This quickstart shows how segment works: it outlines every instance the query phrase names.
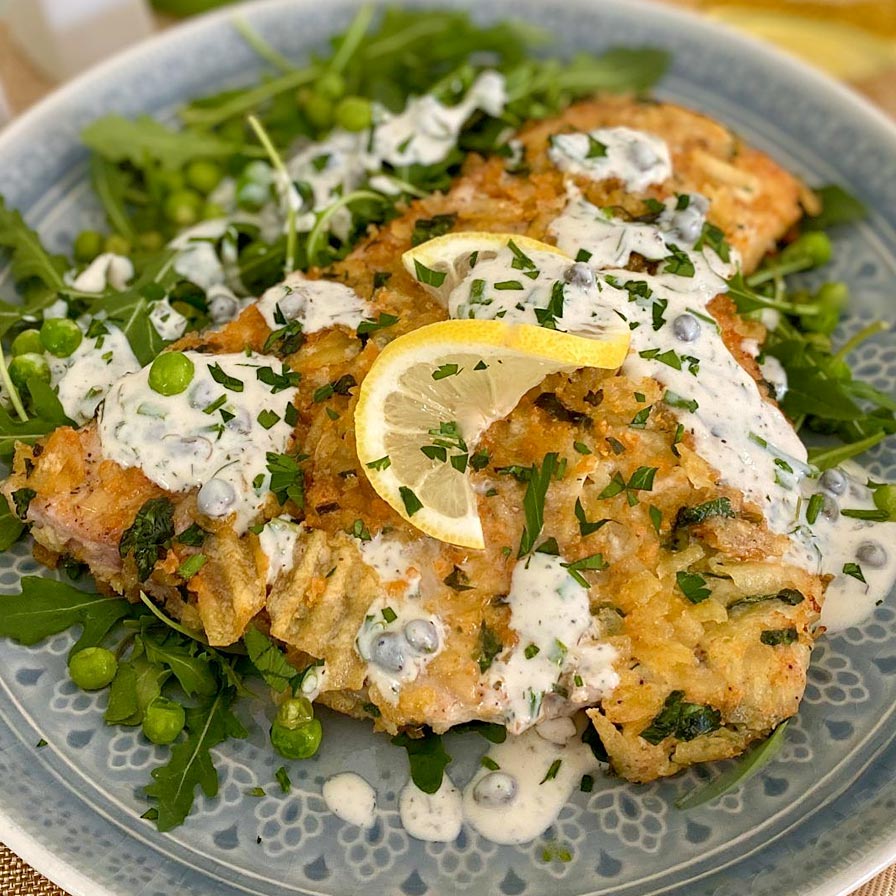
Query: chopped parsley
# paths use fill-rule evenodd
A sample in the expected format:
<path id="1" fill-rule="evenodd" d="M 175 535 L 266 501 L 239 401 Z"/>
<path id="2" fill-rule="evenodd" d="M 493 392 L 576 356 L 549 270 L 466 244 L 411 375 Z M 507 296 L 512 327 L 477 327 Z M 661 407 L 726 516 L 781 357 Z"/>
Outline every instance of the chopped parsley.
<path id="1" fill-rule="evenodd" d="M 795 627 L 790 627 L 786 628 L 773 630 L 763 630 L 760 635 L 760 642 L 770 647 L 783 646 L 787 646 L 798 641 L 798 634 Z"/>
<path id="2" fill-rule="evenodd" d="M 399 486 L 399 492 L 408 516 L 412 516 L 424 507 L 422 503 L 413 491 L 408 486 Z"/>
<path id="3" fill-rule="evenodd" d="M 699 736 L 716 730 L 721 727 L 721 713 L 713 707 L 684 701 L 684 691 L 676 690 L 671 692 L 665 701 L 663 707 L 648 727 L 640 733 L 640 737 L 653 745 L 657 745 L 667 737 L 674 736 L 684 741 L 689 741 Z"/>
<path id="4" fill-rule="evenodd" d="M 415 276 L 420 283 L 436 288 L 441 287 L 447 276 L 447 272 L 443 271 L 436 271 L 429 268 L 422 264 L 419 259 L 414 258 Z"/>
<path id="5" fill-rule="evenodd" d="M 485 673 L 491 666 L 495 658 L 503 650 L 503 645 L 494 630 L 489 627 L 484 620 L 480 624 L 478 650 L 474 658 L 477 660 L 481 673 Z"/>
<path id="6" fill-rule="evenodd" d="M 676 572 L 676 581 L 679 588 L 687 599 L 693 604 L 697 604 L 705 600 L 711 596 L 711 590 L 706 587 L 706 581 L 700 574 L 683 571 Z"/>
<path id="7" fill-rule="evenodd" d="M 244 383 L 243 381 L 229 375 L 221 368 L 220 364 L 211 364 L 208 368 L 210 374 L 215 382 L 221 385 L 227 390 L 239 393 L 244 392 Z"/>
<path id="8" fill-rule="evenodd" d="M 558 467 L 558 454 L 553 452 L 545 455 L 540 468 L 533 464 L 530 470 L 530 475 L 523 501 L 525 520 L 518 553 L 519 558 L 533 551 L 544 522 L 544 506 L 548 487 L 552 478 Z"/>

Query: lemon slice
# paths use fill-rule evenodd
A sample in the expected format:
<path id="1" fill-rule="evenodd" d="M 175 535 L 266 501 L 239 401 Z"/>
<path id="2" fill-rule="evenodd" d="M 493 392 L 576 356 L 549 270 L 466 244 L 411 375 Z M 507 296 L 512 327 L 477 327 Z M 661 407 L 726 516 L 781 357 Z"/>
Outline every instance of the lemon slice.
<path id="1" fill-rule="evenodd" d="M 450 233 L 432 239 L 409 250 L 402 255 L 402 262 L 406 270 L 432 294 L 446 304 L 451 292 L 471 271 L 471 258 L 475 255 L 475 263 L 497 257 L 504 249 L 513 252 L 513 246 L 524 257 L 534 253 L 548 253 L 555 256 L 570 257 L 556 247 L 528 237 L 515 234 L 469 231 Z"/>
<path id="2" fill-rule="evenodd" d="M 354 418 L 358 457 L 373 487 L 396 511 L 424 533 L 445 542 L 478 549 L 484 548 L 483 533 L 468 469 L 477 440 L 491 423 L 508 415 L 525 393 L 551 373 L 589 367 L 616 369 L 626 357 L 630 337 L 627 329 L 609 332 L 599 338 L 586 338 L 529 324 L 513 324 L 489 320 L 456 320 L 432 324 L 403 335 L 386 346 L 361 384 Z"/>
<path id="3" fill-rule="evenodd" d="M 825 21 L 812 16 L 783 12 L 773 9 L 756 9 L 748 4 L 734 6 L 712 6 L 707 10 L 714 18 L 764 39 L 844 80 L 857 81 L 869 79 L 896 65 L 896 45 L 886 37 L 873 32 L 871 28 L 861 28 L 843 21 Z M 836 9 L 838 4 L 827 4 L 828 9 Z"/>

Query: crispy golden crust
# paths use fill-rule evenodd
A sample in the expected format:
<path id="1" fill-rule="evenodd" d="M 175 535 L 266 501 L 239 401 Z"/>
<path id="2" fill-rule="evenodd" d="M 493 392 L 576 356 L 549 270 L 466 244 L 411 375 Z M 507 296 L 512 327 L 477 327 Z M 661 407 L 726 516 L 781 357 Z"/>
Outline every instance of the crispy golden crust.
<path id="1" fill-rule="evenodd" d="M 720 476 L 676 436 L 677 420 L 660 405 L 660 384 L 593 370 L 550 377 L 484 434 L 480 447 L 490 452 L 491 467 L 478 473 L 486 550 L 469 551 L 423 538 L 372 491 L 356 456 L 352 420 L 354 395 L 335 395 L 324 404 L 312 400 L 315 389 L 348 373 L 360 382 L 388 339 L 446 316 L 444 309 L 404 272 L 400 262 L 417 219 L 453 213 L 455 230 L 521 231 L 539 239 L 567 201 L 562 176 L 546 160 L 547 137 L 565 129 L 624 124 L 663 136 L 672 151 L 675 177 L 647 194 L 656 198 L 696 190 L 712 198 L 711 219 L 741 251 L 748 270 L 787 233 L 799 216 L 800 184 L 765 156 L 745 146 L 724 127 L 700 115 L 668 104 L 605 99 L 577 104 L 558 118 L 522 130 L 528 172 L 509 175 L 500 159 L 470 158 L 450 191 L 415 202 L 401 217 L 372 233 L 351 255 L 320 275 L 342 280 L 400 322 L 365 343 L 343 328 L 312 334 L 299 352 L 284 360 L 302 374 L 295 444 L 308 454 L 304 513 L 305 527 L 293 569 L 265 590 L 266 562 L 253 535 L 237 540 L 225 524 L 201 521 L 215 535 L 203 549 L 210 561 L 188 585 L 177 580 L 176 568 L 189 549 L 175 543 L 144 587 L 192 625 L 202 623 L 212 644 L 232 644 L 254 616 L 286 645 L 297 664 L 324 658 L 328 672 L 322 700 L 343 712 L 366 716 L 365 704 L 377 706 L 377 726 L 390 730 L 427 723 L 438 731 L 472 718 L 500 718 L 479 670 L 480 636 L 484 625 L 507 647 L 517 638 L 500 597 L 508 592 L 523 523 L 523 484 L 494 472 L 499 466 L 539 464 L 547 451 L 557 451 L 566 464 L 566 476 L 550 485 L 543 533 L 554 537 L 568 561 L 600 552 L 610 564 L 602 574 L 590 573 L 592 609 L 618 654 L 619 687 L 590 714 L 618 773 L 638 782 L 672 773 L 693 762 L 732 756 L 796 711 L 801 695 L 824 583 L 782 560 L 788 541 L 770 533 L 756 508 L 744 506 L 741 494 L 718 486 Z M 34 450 L 21 447 L 4 495 L 26 485 L 38 492 L 28 511 L 37 543 L 88 562 L 102 585 L 133 595 L 138 587 L 133 563 L 121 564 L 116 544 L 144 500 L 163 493 L 137 470 L 125 470 L 101 457 L 94 425 L 77 432 L 63 428 Z M 442 618 L 451 637 L 418 680 L 403 687 L 396 704 L 367 684 L 354 641 L 370 603 L 388 589 L 361 561 L 355 540 L 345 535 L 360 518 L 374 535 L 385 530 L 406 543 L 420 573 L 424 607 Z M 653 745 L 640 736 L 675 690 L 720 712 L 722 728 L 688 741 L 672 735 Z M 262 348 L 269 332 L 256 308 L 215 333 L 189 335 L 179 345 L 220 352 Z M 756 363 L 740 349 L 743 338 L 762 339 L 762 327 L 742 321 L 724 296 L 710 305 L 730 349 L 757 380 Z M 640 466 L 657 467 L 656 486 L 632 507 L 625 496 L 599 497 L 615 472 L 627 478 Z M 580 184 L 590 201 L 641 214 L 644 201 L 611 182 Z M 719 497 L 728 497 L 737 516 L 677 527 L 678 511 Z M 712 598 L 692 604 L 676 586 L 676 571 L 699 571 L 713 582 Z M 194 496 L 172 495 L 178 532 L 197 516 Z M 743 598 L 777 593 L 787 587 L 805 598 L 794 606 L 777 599 L 738 604 Z M 608 520 L 599 530 L 582 538 L 574 508 L 579 501 L 588 520 Z M 762 643 L 762 632 L 794 628 L 796 641 L 778 646 Z M 444 583 L 457 566 L 471 586 L 459 591 Z M 635 413 L 656 403 L 643 429 L 630 426 Z M 390 273 L 389 284 L 373 292 L 374 273 Z M 593 450 L 588 456 L 572 450 L 578 440 Z"/>

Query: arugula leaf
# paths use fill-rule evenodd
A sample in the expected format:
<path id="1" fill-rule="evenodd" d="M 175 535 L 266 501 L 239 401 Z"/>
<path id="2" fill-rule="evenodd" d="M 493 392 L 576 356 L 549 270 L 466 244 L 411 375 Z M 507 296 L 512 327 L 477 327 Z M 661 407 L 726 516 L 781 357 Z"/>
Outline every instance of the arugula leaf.
<path id="1" fill-rule="evenodd" d="M 84 592 L 68 584 L 37 576 L 22 577 L 20 593 L 0 596 L 0 636 L 9 637 L 22 644 L 29 646 L 79 623 L 84 627 L 81 637 L 71 652 L 99 643 L 116 622 L 133 612 L 131 606 L 127 601 Z"/>
<path id="2" fill-rule="evenodd" d="M 491 743 L 496 744 L 504 743 L 507 736 L 507 731 L 506 726 L 495 723 L 489 723 L 477 720 L 472 721 L 453 726 L 449 730 L 453 733 L 477 733 Z"/>
<path id="3" fill-rule="evenodd" d="M 0 246 L 8 251 L 11 257 L 11 272 L 14 279 L 19 282 L 35 278 L 54 293 L 62 291 L 66 288 L 61 275 L 70 267 L 66 260 L 61 256 L 49 254 L 44 248 L 37 234 L 27 225 L 19 212 L 8 208 L 0 196 Z"/>
<path id="4" fill-rule="evenodd" d="M 128 188 L 127 180 L 122 170 L 99 154 L 93 154 L 90 160 L 91 184 L 102 205 L 108 222 L 113 229 L 130 241 L 136 241 L 137 235 L 129 219 L 125 201 L 125 194 Z"/>
<path id="5" fill-rule="evenodd" d="M 152 306 L 172 288 L 180 277 L 173 268 L 174 252 L 166 249 L 145 266 L 138 279 L 125 291 L 103 295 L 92 301 L 88 309 L 92 315 L 104 315 L 119 326 L 127 338 L 140 363 L 145 365 L 151 362 L 167 344 L 159 335 L 150 318 Z"/>
<path id="6" fill-rule="evenodd" d="M 163 639 L 151 637 L 144 631 L 143 644 L 147 658 L 151 661 L 168 668 L 175 677 L 187 696 L 198 695 L 206 698 L 216 692 L 218 685 L 208 657 L 203 653 L 196 655 L 196 643 L 174 632 Z"/>
<path id="7" fill-rule="evenodd" d="M 406 748 L 409 761 L 411 778 L 418 789 L 428 794 L 435 794 L 441 786 L 445 769 L 451 760 L 451 756 L 444 749 L 442 737 L 430 731 L 419 738 L 413 738 L 404 732 L 392 737 L 392 744 Z"/>
<path id="8" fill-rule="evenodd" d="M 267 685 L 278 692 L 283 692 L 299 672 L 286 658 L 284 654 L 268 636 L 255 627 L 250 627 L 244 632 L 243 641 L 249 654 L 250 659 L 255 668 L 261 675 Z"/>
<path id="9" fill-rule="evenodd" d="M 186 709 L 187 738 L 172 747 L 168 762 L 152 771 L 153 782 L 145 788 L 145 795 L 157 802 L 158 815 L 156 826 L 160 832 L 168 831 L 183 823 L 193 804 L 197 786 L 209 798 L 216 796 L 218 791 L 218 776 L 210 750 L 230 737 L 244 738 L 248 733 L 231 710 L 235 691 L 230 687 L 223 687 L 212 699 L 197 707 Z"/>
<path id="10" fill-rule="evenodd" d="M 864 219 L 867 215 L 867 210 L 864 204 L 841 187 L 837 185 L 827 185 L 816 189 L 815 193 L 821 201 L 822 209 L 818 215 L 806 216 L 800 224 L 802 230 L 825 230 L 840 225 L 852 223 Z"/>
<path id="11" fill-rule="evenodd" d="M 0 497 L 0 550 L 4 551 L 11 547 L 21 536 L 25 529 L 25 525 L 21 520 L 18 515 L 12 513 L 11 509 L 5 497 Z"/>
<path id="12" fill-rule="evenodd" d="M 744 784 L 766 765 L 773 760 L 783 747 L 786 737 L 786 731 L 790 720 L 784 720 L 767 739 L 737 759 L 735 764 L 712 780 L 698 787 L 676 800 L 675 807 L 684 810 L 688 810 L 719 798 L 733 789 Z"/>
<path id="13" fill-rule="evenodd" d="M 227 158 L 236 155 L 262 155 L 257 148 L 224 140 L 211 134 L 189 130 L 175 131 L 146 115 L 130 120 L 114 114 L 97 119 L 83 129 L 81 135 L 82 142 L 96 153 L 113 162 L 129 162 L 138 168 L 144 168 L 151 162 L 158 163 L 163 169 L 176 170 L 196 159 Z"/>
<path id="14" fill-rule="evenodd" d="M 104 717 L 107 724 L 119 724 L 133 726 L 142 724 L 148 705 L 162 693 L 162 687 L 171 673 L 161 665 L 150 660 L 136 650 L 130 659 L 119 664 L 116 676 L 111 685 L 108 702 Z"/>
<path id="15" fill-rule="evenodd" d="M 166 496 L 147 500 L 138 511 L 132 524 L 122 535 L 119 544 L 119 554 L 123 559 L 133 552 L 140 583 L 144 581 L 151 575 L 156 563 L 164 553 L 174 536 L 173 514 L 174 510 L 172 502 Z"/>

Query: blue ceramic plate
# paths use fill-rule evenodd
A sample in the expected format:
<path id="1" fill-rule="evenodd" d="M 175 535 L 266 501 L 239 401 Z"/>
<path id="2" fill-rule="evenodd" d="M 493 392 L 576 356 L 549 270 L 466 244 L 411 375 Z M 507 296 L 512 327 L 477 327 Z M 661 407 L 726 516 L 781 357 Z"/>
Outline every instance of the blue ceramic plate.
<path id="1" fill-rule="evenodd" d="M 139 790 L 162 757 L 134 732 L 102 725 L 103 697 L 80 693 L 64 674 L 69 635 L 58 636 L 32 650 L 0 642 L 0 839 L 76 896 L 163 896 L 197 894 L 407 894 L 678 894 L 717 896 L 844 893 L 896 858 L 896 743 L 892 742 L 896 701 L 896 596 L 891 595 L 865 624 L 817 644 L 806 697 L 780 758 L 739 792 L 685 814 L 672 804 L 699 779 L 697 772 L 645 787 L 606 778 L 590 795 L 578 794 L 546 836 L 525 847 L 497 847 L 466 831 L 452 844 L 423 844 L 408 837 L 399 825 L 395 797 L 407 778 L 404 756 L 352 720 L 329 718 L 323 755 L 293 768 L 294 791 L 286 797 L 272 783 L 276 762 L 266 743 L 262 706 L 253 737 L 218 750 L 222 792 L 215 801 L 201 800 L 186 826 L 163 836 L 143 819 Z M 896 272 L 896 129 L 855 95 L 770 49 L 683 13 L 627 0 L 495 0 L 477 7 L 481 18 L 519 17 L 548 27 L 564 52 L 622 44 L 663 46 L 672 52 L 675 64 L 660 93 L 717 117 L 812 183 L 841 182 L 872 209 L 868 222 L 839 235 L 834 276 L 851 284 L 854 300 L 848 331 L 875 317 L 892 318 Z M 259 62 L 234 31 L 228 11 L 165 34 L 72 83 L 8 129 L 0 139 L 0 194 L 21 210 L 55 248 L 67 247 L 75 233 L 102 220 L 89 191 L 79 132 L 89 120 L 106 113 L 170 115 L 178 103 L 259 76 Z M 241 12 L 274 46 L 299 59 L 349 22 L 353 0 L 272 0 L 249 5 Z M 382 810 L 378 824 L 364 833 L 327 813 L 319 790 L 325 776 L 351 767 L 376 785 Z M 896 343 L 891 336 L 864 346 L 859 371 L 887 391 L 896 383 Z M 14 590 L 20 576 L 38 570 L 25 545 L 0 560 L 0 588 Z M 880 476 L 896 477 L 896 453 L 892 447 L 874 453 L 870 468 Z M 573 852 L 569 863 L 548 859 L 552 842 Z M 464 778 L 463 742 L 457 737 L 448 746 L 460 758 L 455 780 Z M 270 795 L 251 799 L 245 791 L 264 786 Z"/>

